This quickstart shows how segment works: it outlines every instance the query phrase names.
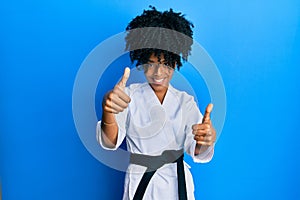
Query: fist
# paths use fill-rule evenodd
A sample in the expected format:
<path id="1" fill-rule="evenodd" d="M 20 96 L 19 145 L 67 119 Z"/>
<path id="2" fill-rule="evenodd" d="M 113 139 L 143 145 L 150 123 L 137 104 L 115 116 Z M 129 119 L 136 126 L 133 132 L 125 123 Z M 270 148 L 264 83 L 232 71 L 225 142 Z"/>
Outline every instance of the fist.
<path id="1" fill-rule="evenodd" d="M 209 104 L 206 108 L 205 114 L 204 114 L 203 118 L 202 123 L 198 124 L 194 124 L 192 127 L 192 133 L 194 134 L 194 138 L 196 141 L 197 145 L 209 146 L 213 145 L 216 139 L 216 132 L 213 126 L 210 118 L 210 114 L 212 110 L 213 106 L 213 104 Z"/>
<path id="2" fill-rule="evenodd" d="M 130 73 L 130 70 L 127 66 L 124 71 L 124 73 L 120 82 L 115 85 L 115 86 L 112 90 L 105 94 L 104 98 L 102 103 L 103 111 L 106 112 L 117 114 L 127 108 L 129 103 L 131 100 L 129 96 L 124 92 L 126 85 L 126 83 L 129 77 Z"/>

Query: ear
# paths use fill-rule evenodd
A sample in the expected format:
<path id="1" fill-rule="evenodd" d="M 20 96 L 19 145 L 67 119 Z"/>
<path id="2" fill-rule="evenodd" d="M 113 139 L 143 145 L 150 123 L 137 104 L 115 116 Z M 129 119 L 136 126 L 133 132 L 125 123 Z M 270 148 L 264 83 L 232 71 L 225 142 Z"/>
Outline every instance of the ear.
<path id="1" fill-rule="evenodd" d="M 177 63 L 178 62 L 174 62 L 174 64 L 173 68 L 176 69 Z"/>

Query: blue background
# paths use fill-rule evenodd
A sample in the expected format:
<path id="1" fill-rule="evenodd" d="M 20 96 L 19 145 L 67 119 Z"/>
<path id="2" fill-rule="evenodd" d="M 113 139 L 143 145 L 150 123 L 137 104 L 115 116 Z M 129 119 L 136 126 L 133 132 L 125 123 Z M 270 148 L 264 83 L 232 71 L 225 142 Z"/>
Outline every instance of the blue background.
<path id="1" fill-rule="evenodd" d="M 218 67 L 224 81 L 227 98 L 227 114 L 224 129 L 216 145 L 214 158 L 210 163 L 201 165 L 192 164 L 192 171 L 194 175 L 197 199 L 257 199 L 300 199 L 300 178 L 299 133 L 298 128 L 300 113 L 299 99 L 300 69 L 300 1 L 293 0 L 240 1 L 236 0 L 222 1 L 140 1 L 136 0 L 128 1 L 113 0 L 109 1 L 90 0 L 64 1 L 53 0 L 37 1 L 10 1 L 0 2 L 0 56 L 1 60 L 0 87 L 1 96 L 0 105 L 0 177 L 3 200 L 78 199 L 120 199 L 122 195 L 123 179 L 124 174 L 102 164 L 87 151 L 81 142 L 75 128 L 72 115 L 72 90 L 77 71 L 88 53 L 103 40 L 124 30 L 128 22 L 151 4 L 162 10 L 172 7 L 176 11 L 181 11 L 195 24 L 194 37 L 208 52 Z"/>

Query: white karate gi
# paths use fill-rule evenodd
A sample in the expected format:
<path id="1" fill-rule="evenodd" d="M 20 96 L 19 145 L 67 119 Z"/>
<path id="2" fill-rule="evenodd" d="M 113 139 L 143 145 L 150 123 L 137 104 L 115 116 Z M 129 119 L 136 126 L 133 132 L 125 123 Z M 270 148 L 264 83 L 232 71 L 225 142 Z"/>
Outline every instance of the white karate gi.
<path id="1" fill-rule="evenodd" d="M 116 115 L 116 119 L 119 129 L 116 147 L 110 150 L 118 149 L 126 135 L 127 149 L 129 152 L 156 156 L 161 154 L 164 150 L 176 150 L 183 149 L 192 157 L 195 162 L 209 162 L 213 155 L 213 147 L 211 147 L 205 152 L 196 156 L 194 154 L 196 142 L 193 138 L 192 129 L 192 125 L 202 122 L 202 116 L 192 96 L 184 92 L 176 90 L 170 84 L 162 105 L 148 83 L 142 84 L 133 84 L 125 88 L 125 92 L 130 96 L 131 100 L 128 107 L 122 112 Z M 143 200 L 174 200 L 178 199 L 177 178 L 177 163 L 170 163 L 163 166 L 157 170 L 150 181 L 148 186 L 145 192 Z M 127 171 L 125 180 L 123 200 L 129 200 L 133 199 L 134 194 L 146 168 L 146 167 L 134 164 L 130 164 Z M 194 200 L 194 183 L 188 166 L 184 161 L 187 195 L 189 200 Z M 101 126 L 99 121 L 97 127 L 97 139 L 104 149 L 109 149 L 103 145 L 101 137 Z"/>

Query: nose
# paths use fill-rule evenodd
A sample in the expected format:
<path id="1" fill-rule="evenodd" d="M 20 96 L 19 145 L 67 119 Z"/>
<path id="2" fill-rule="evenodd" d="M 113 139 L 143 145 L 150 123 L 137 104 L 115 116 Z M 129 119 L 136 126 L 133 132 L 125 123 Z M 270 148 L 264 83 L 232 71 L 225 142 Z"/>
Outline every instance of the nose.
<path id="1" fill-rule="evenodd" d="M 161 76 L 163 74 L 164 70 L 163 66 L 161 65 L 163 64 L 159 64 L 155 66 L 155 68 L 154 75 L 157 76 Z"/>

